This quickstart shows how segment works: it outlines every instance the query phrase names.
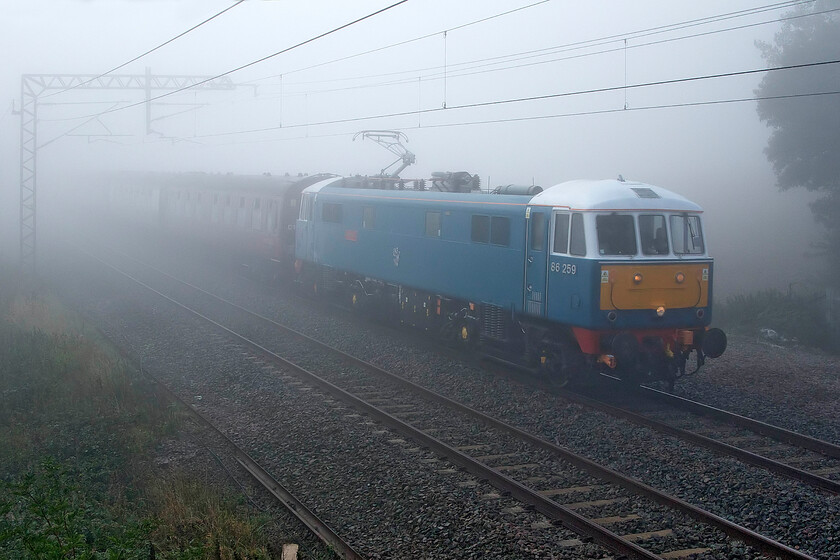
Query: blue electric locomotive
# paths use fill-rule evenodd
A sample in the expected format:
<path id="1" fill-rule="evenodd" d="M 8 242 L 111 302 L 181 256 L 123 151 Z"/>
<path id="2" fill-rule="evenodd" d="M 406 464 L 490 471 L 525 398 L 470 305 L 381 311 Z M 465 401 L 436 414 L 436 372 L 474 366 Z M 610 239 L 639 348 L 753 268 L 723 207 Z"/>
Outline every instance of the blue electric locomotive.
<path id="1" fill-rule="evenodd" d="M 295 234 L 296 271 L 300 282 L 314 291 L 338 294 L 353 306 L 369 308 L 403 323 L 434 331 L 458 342 L 544 371 L 560 385 L 588 371 L 603 369 L 633 381 L 673 380 L 686 372 L 687 359 L 695 352 L 698 369 L 707 357 L 722 355 L 727 339 L 720 329 L 710 329 L 713 262 L 707 252 L 702 229 L 702 208 L 682 197 L 659 187 L 625 181 L 573 181 L 542 190 L 537 187 L 509 187 L 491 195 L 474 191 L 468 180 L 435 182 L 432 187 L 390 178 L 331 177 L 303 189 Z"/>

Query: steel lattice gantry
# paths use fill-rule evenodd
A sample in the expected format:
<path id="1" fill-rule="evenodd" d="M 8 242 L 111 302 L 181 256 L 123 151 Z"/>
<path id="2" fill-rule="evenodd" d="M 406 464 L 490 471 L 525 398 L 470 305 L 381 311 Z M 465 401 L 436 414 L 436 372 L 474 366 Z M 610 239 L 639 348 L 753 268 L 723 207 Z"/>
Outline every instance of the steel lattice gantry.
<path id="1" fill-rule="evenodd" d="M 226 76 L 220 77 L 177 75 L 152 75 L 148 68 L 145 74 L 125 75 L 34 74 L 26 74 L 21 76 L 20 203 L 20 260 L 22 269 L 34 274 L 36 263 L 36 192 L 38 100 L 43 93 L 52 90 L 145 90 L 147 124 L 151 119 L 151 91 L 156 90 L 174 91 L 188 88 L 198 90 L 230 90 L 237 86 Z"/>

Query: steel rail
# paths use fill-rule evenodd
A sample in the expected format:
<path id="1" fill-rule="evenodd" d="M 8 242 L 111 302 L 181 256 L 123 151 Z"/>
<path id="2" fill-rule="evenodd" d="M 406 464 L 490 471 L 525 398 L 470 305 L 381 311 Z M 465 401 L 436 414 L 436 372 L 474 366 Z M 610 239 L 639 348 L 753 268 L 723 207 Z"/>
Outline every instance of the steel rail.
<path id="1" fill-rule="evenodd" d="M 731 456 L 745 463 L 771 471 L 791 479 L 801 481 L 836 494 L 840 494 L 840 482 L 835 481 L 726 443 L 691 431 L 673 426 L 669 424 L 597 399 L 567 390 L 558 390 L 559 395 L 569 400 L 652 429 L 662 433 L 682 439 L 725 455 Z"/>
<path id="2" fill-rule="evenodd" d="M 288 360 L 259 344 L 153 288 L 144 282 L 88 253 L 89 256 L 146 289 L 198 318 L 228 336 L 237 340 L 267 360 L 292 370 L 333 396 L 339 398 L 376 419 L 401 431 L 476 476 L 490 482 L 493 486 L 535 509 L 550 519 L 561 522 L 567 527 L 616 553 L 625 555 L 629 558 L 648 560 L 661 560 L 658 556 L 551 500 L 494 469 L 445 444 L 439 440 L 346 391 L 304 368 Z"/>
<path id="3" fill-rule="evenodd" d="M 666 403 L 672 406 L 690 411 L 694 413 L 715 418 L 726 421 L 768 437 L 810 450 L 831 458 L 840 459 L 840 446 L 783 428 L 718 408 L 643 385 L 638 388 L 643 394 Z"/>
<path id="4" fill-rule="evenodd" d="M 324 343 L 182 280 L 122 252 L 129 258 L 177 282 L 241 311 L 274 327 L 338 356 L 344 361 L 380 375 L 438 402 L 481 421 L 486 424 L 520 438 L 539 448 L 550 452 L 593 476 L 612 482 L 632 492 L 674 509 L 720 530 L 732 538 L 743 542 L 775 557 L 802 560 L 815 560 L 808 555 L 654 488 L 557 445 L 499 420 Z M 608 535 L 608 539 L 620 537 L 547 499 L 496 471 L 447 446 L 442 442 L 390 415 L 312 373 L 182 304 L 94 256 L 90 256 L 178 306 L 212 324 L 218 329 L 250 346 L 271 360 L 278 360 L 296 371 L 302 372 L 327 390 L 360 405 L 364 409 L 370 409 L 371 414 L 388 421 L 410 433 L 433 448 L 445 450 L 443 454 L 466 469 L 477 468 L 485 472 L 481 475 L 489 480 L 510 481 L 512 486 L 504 489 L 519 499 L 535 496 L 542 502 L 547 502 L 555 512 L 550 515 L 535 505 L 533 506 L 551 519 L 553 515 L 569 515 L 570 528 L 576 531 L 577 522 L 596 527 L 595 536 Z M 635 557 L 649 558 L 650 552 L 624 540 L 630 547 L 625 553 Z M 644 556 L 636 556 L 637 548 Z M 593 536 L 596 541 L 610 548 Z"/>
<path id="5" fill-rule="evenodd" d="M 226 434 L 142 365 L 142 360 L 136 360 L 116 341 L 100 329 L 95 328 L 104 339 L 112 341 L 124 358 L 135 365 L 142 375 L 148 378 L 169 397 L 178 402 L 194 417 L 202 424 L 221 437 L 233 452 L 235 458 L 242 468 L 247 472 L 320 540 L 339 556 L 347 560 L 366 560 L 357 552 L 299 499 L 274 478 Z"/>

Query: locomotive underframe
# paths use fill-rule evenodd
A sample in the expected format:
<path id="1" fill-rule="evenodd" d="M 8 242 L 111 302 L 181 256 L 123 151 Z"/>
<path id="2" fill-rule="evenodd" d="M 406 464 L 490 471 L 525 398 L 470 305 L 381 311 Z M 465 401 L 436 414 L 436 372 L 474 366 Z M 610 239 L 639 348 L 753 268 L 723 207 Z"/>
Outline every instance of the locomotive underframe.
<path id="1" fill-rule="evenodd" d="M 703 329 L 688 331 L 673 330 L 673 336 L 663 335 L 662 331 L 636 332 L 585 331 L 527 315 L 485 302 L 472 302 L 386 282 L 321 265 L 306 263 L 298 267 L 298 282 L 311 294 L 329 299 L 388 323 L 404 325 L 434 334 L 445 342 L 511 362 L 543 375 L 554 383 L 562 386 L 571 381 L 583 381 L 592 373 L 604 371 L 633 382 L 665 381 L 670 383 L 686 373 L 686 366 L 691 353 L 696 351 L 697 367 L 692 374 L 703 365 L 705 358 L 702 348 Z M 600 354 L 584 354 L 578 341 L 581 331 L 599 338 Z M 689 343 L 679 343 L 680 336 Z"/>

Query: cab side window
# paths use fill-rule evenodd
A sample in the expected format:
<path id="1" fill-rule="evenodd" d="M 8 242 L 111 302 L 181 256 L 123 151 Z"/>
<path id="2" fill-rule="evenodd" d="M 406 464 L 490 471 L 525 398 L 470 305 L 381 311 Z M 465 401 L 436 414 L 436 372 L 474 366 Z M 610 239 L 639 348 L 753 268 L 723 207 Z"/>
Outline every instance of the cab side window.
<path id="1" fill-rule="evenodd" d="M 534 251 L 542 251 L 545 249 L 546 227 L 546 218 L 545 214 L 539 213 L 532 213 L 530 217 L 530 249 Z"/>
<path id="2" fill-rule="evenodd" d="M 571 255 L 580 256 L 586 256 L 586 249 L 585 232 L 583 219 L 583 215 L 580 213 L 573 213 L 571 219 L 570 252 Z"/>
<path id="3" fill-rule="evenodd" d="M 554 224 L 554 235 L 552 249 L 552 253 L 564 254 L 568 253 L 570 214 L 556 214 Z"/>

